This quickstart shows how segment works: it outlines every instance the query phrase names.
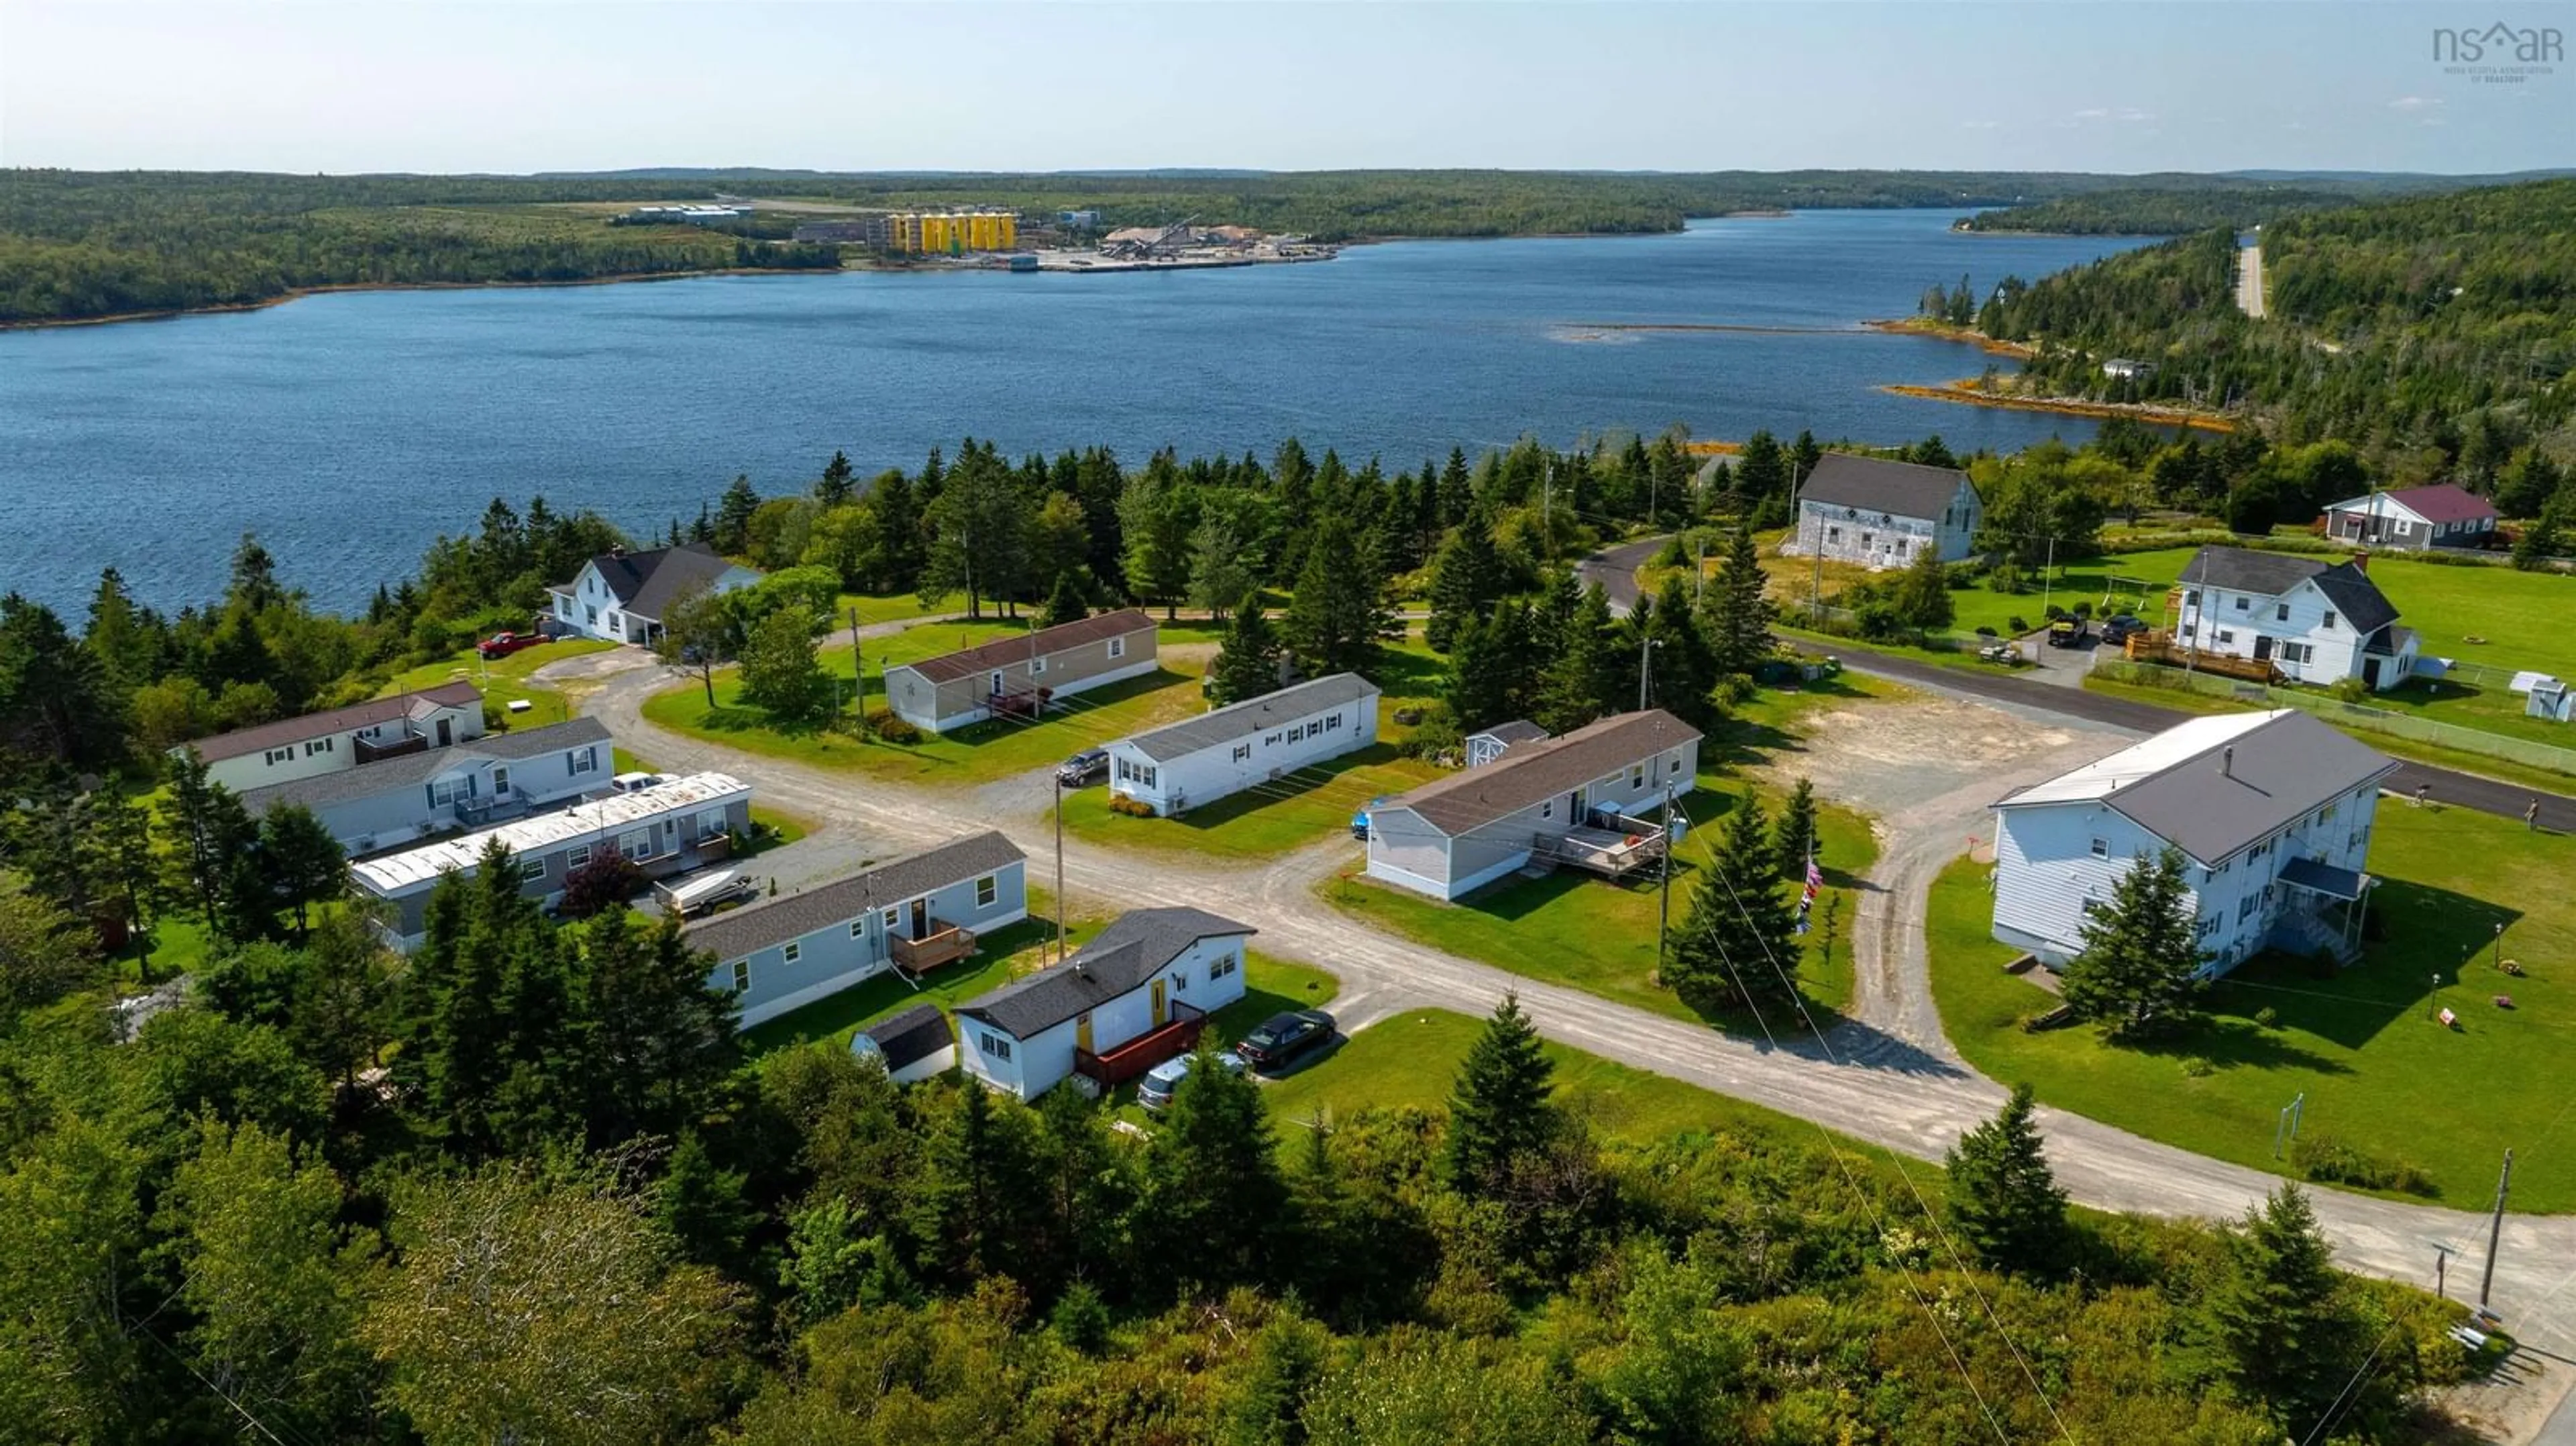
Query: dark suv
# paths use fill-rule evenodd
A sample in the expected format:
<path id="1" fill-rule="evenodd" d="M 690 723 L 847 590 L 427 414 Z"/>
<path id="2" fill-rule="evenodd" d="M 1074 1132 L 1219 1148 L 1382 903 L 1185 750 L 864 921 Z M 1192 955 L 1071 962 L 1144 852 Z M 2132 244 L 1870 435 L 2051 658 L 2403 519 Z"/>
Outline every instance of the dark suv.
<path id="1" fill-rule="evenodd" d="M 1057 771 L 1058 782 L 1064 787 L 1079 788 L 1106 778 L 1109 770 L 1109 755 L 1103 749 L 1090 749 L 1073 755 L 1062 763 Z"/>
<path id="2" fill-rule="evenodd" d="M 1305 1010 L 1279 1014 L 1260 1024 L 1235 1044 L 1235 1052 L 1257 1071 L 1276 1072 L 1325 1044 L 1334 1034 L 1334 1020 L 1330 1014 L 1319 1010 Z"/>
<path id="3" fill-rule="evenodd" d="M 2148 631 L 2147 623 L 2135 616 L 2123 614 L 2111 618 L 2102 623 L 2101 638 L 2106 645 L 2124 644 L 2128 638 Z"/>

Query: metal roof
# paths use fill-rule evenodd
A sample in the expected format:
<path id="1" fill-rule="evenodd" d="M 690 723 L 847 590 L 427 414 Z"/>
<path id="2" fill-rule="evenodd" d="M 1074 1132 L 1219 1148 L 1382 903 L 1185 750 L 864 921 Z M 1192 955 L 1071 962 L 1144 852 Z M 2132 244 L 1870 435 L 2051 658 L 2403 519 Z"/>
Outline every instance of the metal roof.
<path id="1" fill-rule="evenodd" d="M 1025 860 L 1024 853 L 999 832 L 986 831 L 886 862 L 838 880 L 692 923 L 684 932 L 692 947 L 716 953 L 721 959 L 735 959 L 862 918 L 874 910 L 892 906 Z"/>
<path id="2" fill-rule="evenodd" d="M 1826 453 L 1798 491 L 1802 500 L 1879 512 L 1902 517 L 1938 519 L 1951 504 L 1966 474 L 1959 470 L 1839 453 Z"/>
<path id="3" fill-rule="evenodd" d="M 609 729 L 597 719 L 585 717 L 537 728 L 482 735 L 445 748 L 405 754 L 344 770 L 247 790 L 240 795 L 243 805 L 256 817 L 275 807 L 292 804 L 317 809 L 424 784 L 451 769 L 465 767 L 478 760 L 507 762 L 534 757 L 552 751 L 613 742 Z"/>
<path id="4" fill-rule="evenodd" d="M 481 702 L 482 694 L 475 684 L 459 681 L 225 733 L 186 744 L 208 761 L 242 756 L 284 744 L 292 744 L 398 720 L 435 707 L 461 707 Z"/>
<path id="5" fill-rule="evenodd" d="M 2348 900 L 2357 899 L 2370 882 L 2368 876 L 2358 871 L 2334 866 L 2312 858 L 2297 858 L 2284 865 L 2277 876 L 2281 881 L 2333 898 Z"/>
<path id="6" fill-rule="evenodd" d="M 749 800 L 750 788 L 727 774 L 708 772 L 678 778 L 653 787 L 621 794 L 352 864 L 350 873 L 363 886 L 385 897 L 404 894 L 427 885 L 449 870 L 469 873 L 478 867 L 488 846 L 497 840 L 514 854 L 539 853 L 589 837 L 608 843 L 617 832 L 673 814 Z"/>
<path id="7" fill-rule="evenodd" d="M 1136 909 L 1121 916 L 1068 960 L 1017 980 L 959 1006 L 957 1013 L 995 1026 L 1015 1038 L 1026 1039 L 1138 989 L 1201 939 L 1253 935 L 1255 928 L 1191 907 Z"/>
<path id="8" fill-rule="evenodd" d="M 2399 765 L 2300 709 L 2283 709 L 2264 713 L 2224 714 L 2193 719 L 2092 763 L 1997 801 L 1997 809 L 2093 802 L 2110 807 L 2204 865 L 2215 865 L 2347 793 L 2379 782 Z"/>
<path id="9" fill-rule="evenodd" d="M 855 1050 L 862 1039 L 868 1041 L 890 1071 L 901 1069 L 953 1046 L 955 1040 L 947 1017 L 934 1005 L 923 1002 L 859 1030 L 852 1041 Z"/>
<path id="10" fill-rule="evenodd" d="M 1130 746 L 1158 764 L 1211 748 L 1225 745 L 1379 694 L 1379 687 L 1356 674 L 1340 672 L 1209 711 L 1203 714 L 1126 738 L 1109 746 Z"/>
<path id="11" fill-rule="evenodd" d="M 1139 609 L 1124 609 L 1079 619 L 1050 628 L 994 640 L 981 645 L 893 667 L 887 671 L 910 670 L 938 684 L 972 676 L 992 668 L 1025 661 L 1032 657 L 1050 657 L 1061 651 L 1115 637 L 1154 632 L 1156 624 Z"/>
<path id="12" fill-rule="evenodd" d="M 1440 832 L 1453 837 L 1517 813 L 1550 798 L 1702 737 L 1699 731 L 1660 708 L 1608 717 L 1550 741 L 1511 745 L 1498 761 L 1425 784 L 1372 810 L 1401 809 L 1411 811 Z"/>

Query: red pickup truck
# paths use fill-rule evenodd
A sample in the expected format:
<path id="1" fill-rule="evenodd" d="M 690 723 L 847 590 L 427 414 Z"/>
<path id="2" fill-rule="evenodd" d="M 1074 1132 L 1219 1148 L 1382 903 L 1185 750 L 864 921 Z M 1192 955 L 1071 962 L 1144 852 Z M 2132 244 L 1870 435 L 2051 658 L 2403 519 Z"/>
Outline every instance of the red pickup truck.
<path id="1" fill-rule="evenodd" d="M 481 641 L 477 646 L 478 654 L 487 660 L 501 658 L 521 650 L 538 645 L 546 641 L 542 636 L 505 631 Z"/>

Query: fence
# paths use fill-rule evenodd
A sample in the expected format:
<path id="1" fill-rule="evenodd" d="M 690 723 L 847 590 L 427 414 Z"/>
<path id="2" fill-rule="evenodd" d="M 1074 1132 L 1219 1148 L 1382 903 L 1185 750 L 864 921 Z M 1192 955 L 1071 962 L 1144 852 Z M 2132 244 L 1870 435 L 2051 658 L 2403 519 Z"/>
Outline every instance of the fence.
<path id="1" fill-rule="evenodd" d="M 2345 701 L 2315 690 L 2281 688 L 2163 666 L 2104 658 L 2094 662 L 2092 673 L 2109 681 L 2228 698 L 2256 706 L 2297 707 L 2353 729 L 2434 744 L 2460 752 L 2576 776 L 2576 749 L 2511 737 Z"/>

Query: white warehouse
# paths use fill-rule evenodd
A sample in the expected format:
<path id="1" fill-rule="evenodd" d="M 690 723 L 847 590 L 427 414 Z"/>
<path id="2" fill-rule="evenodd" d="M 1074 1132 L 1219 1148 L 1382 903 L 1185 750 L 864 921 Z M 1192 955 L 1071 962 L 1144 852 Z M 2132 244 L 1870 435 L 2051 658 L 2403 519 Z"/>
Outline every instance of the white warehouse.
<path id="1" fill-rule="evenodd" d="M 1379 687 L 1354 673 L 1341 673 L 1315 679 L 1111 743 L 1111 790 L 1169 817 L 1375 743 Z"/>

